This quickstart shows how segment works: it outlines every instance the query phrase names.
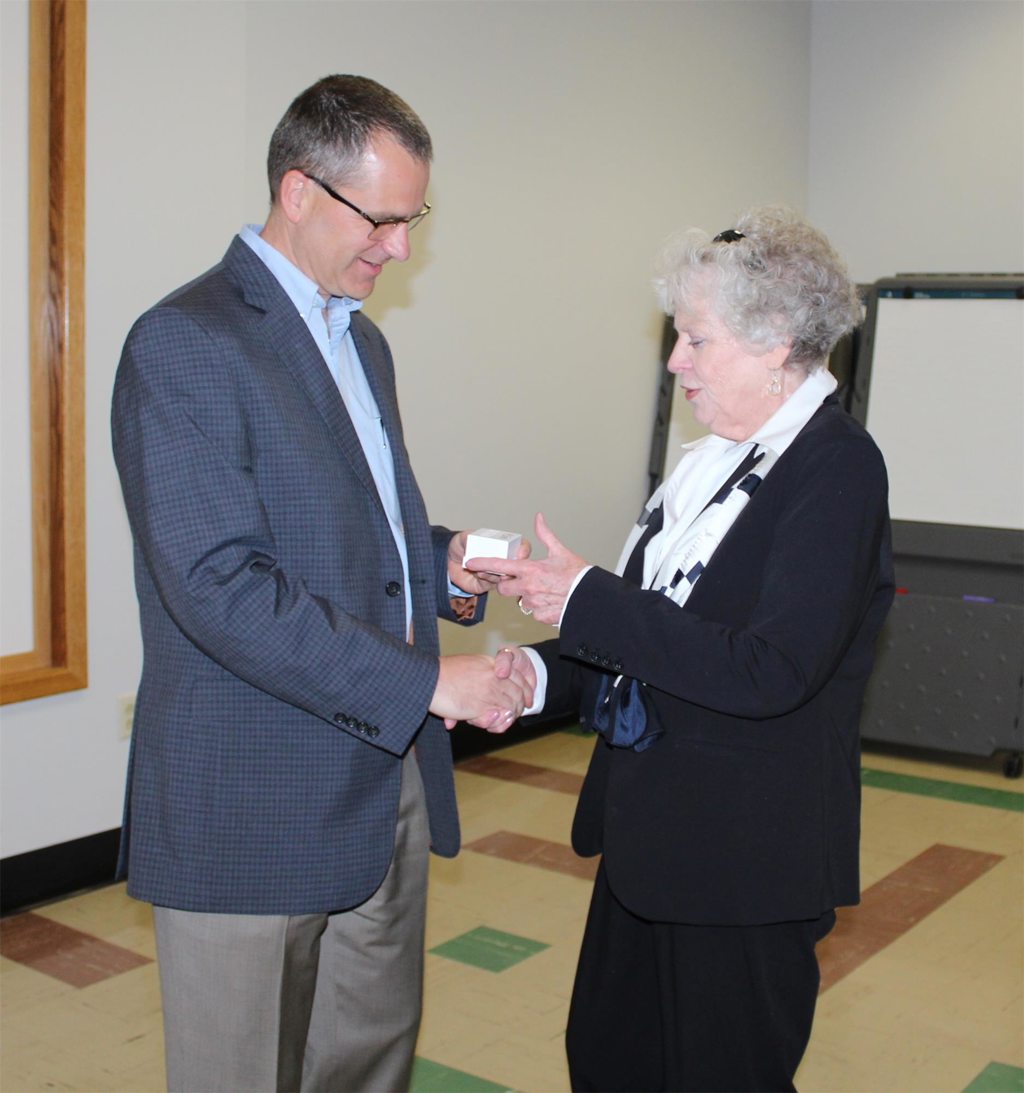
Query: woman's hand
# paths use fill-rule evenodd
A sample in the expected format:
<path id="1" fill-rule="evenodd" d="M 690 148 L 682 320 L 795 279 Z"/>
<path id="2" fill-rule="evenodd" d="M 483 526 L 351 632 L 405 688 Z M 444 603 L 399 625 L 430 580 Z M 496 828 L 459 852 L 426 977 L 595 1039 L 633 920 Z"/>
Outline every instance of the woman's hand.
<path id="1" fill-rule="evenodd" d="M 584 559 L 574 554 L 555 536 L 546 523 L 542 513 L 538 513 L 535 521 L 536 537 L 547 549 L 548 557 L 536 561 L 489 558 L 474 558 L 468 562 L 466 568 L 475 571 L 484 571 L 499 575 L 498 591 L 500 595 L 517 597 L 524 613 L 533 615 L 538 621 L 554 625 L 559 623 L 569 591 L 578 575 L 588 564 Z"/>

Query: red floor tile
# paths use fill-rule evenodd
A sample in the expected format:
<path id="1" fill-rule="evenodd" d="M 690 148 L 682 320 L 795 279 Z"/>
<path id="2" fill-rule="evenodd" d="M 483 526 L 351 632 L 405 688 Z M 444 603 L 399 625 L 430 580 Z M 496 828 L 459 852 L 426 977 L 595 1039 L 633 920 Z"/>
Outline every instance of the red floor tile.
<path id="1" fill-rule="evenodd" d="M 53 977 L 71 986 L 81 988 L 152 962 L 146 957 L 59 923 L 33 911 L 9 917 L 0 922 L 0 952 L 5 957 Z"/>

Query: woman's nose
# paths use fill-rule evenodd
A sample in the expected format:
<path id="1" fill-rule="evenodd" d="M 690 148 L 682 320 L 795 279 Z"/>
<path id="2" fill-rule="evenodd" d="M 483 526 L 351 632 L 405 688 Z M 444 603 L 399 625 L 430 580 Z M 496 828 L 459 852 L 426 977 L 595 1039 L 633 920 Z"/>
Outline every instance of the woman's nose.
<path id="1" fill-rule="evenodd" d="M 667 370 L 673 373 L 678 373 L 689 365 L 689 360 L 688 347 L 684 346 L 681 340 L 677 340 L 676 344 L 673 349 L 667 362 Z"/>

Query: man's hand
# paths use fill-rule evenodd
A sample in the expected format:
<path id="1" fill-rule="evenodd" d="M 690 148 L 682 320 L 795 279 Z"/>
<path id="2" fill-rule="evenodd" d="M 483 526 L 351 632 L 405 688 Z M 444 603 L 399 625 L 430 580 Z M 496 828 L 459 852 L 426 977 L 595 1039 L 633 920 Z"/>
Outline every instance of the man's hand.
<path id="1" fill-rule="evenodd" d="M 487 655 L 447 655 L 440 658 L 440 674 L 429 709 L 431 713 L 444 719 L 445 726 L 451 730 L 460 719 L 493 733 L 504 733 L 532 702 L 532 685 L 527 687 L 525 674 L 514 666 L 514 659 L 503 655 L 500 663 Z"/>
<path id="2" fill-rule="evenodd" d="M 469 531 L 463 530 L 455 534 L 450 541 L 448 551 L 448 570 L 449 578 L 453 584 L 467 593 L 484 594 L 494 590 L 501 578 L 487 571 L 472 571 L 463 565 Z M 528 539 L 523 538 L 516 558 L 525 559 L 531 555 L 531 545 Z"/>
<path id="3" fill-rule="evenodd" d="M 467 567 L 475 571 L 485 570 L 498 575 L 498 590 L 501 595 L 517 597 L 524 613 L 531 614 L 540 622 L 558 625 L 568 594 L 576 577 L 588 564 L 584 559 L 572 553 L 554 534 L 547 525 L 542 514 L 538 512 L 535 524 L 537 537 L 547 549 L 549 555 L 544 559 L 536 561 L 477 558 L 469 560 Z"/>

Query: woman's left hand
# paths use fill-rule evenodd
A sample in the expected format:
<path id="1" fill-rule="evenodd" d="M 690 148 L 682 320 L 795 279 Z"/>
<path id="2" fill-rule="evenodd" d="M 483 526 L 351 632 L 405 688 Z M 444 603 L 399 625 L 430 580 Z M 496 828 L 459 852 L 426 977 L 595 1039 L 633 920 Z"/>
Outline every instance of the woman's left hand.
<path id="1" fill-rule="evenodd" d="M 548 557 L 537 561 L 475 558 L 468 562 L 466 568 L 475 571 L 483 571 L 499 575 L 498 593 L 504 596 L 517 596 L 521 610 L 541 622 L 555 625 L 559 623 L 569 591 L 576 577 L 589 563 L 569 550 L 548 527 L 542 514 L 538 513 L 535 521 L 536 537 L 547 548 Z"/>

